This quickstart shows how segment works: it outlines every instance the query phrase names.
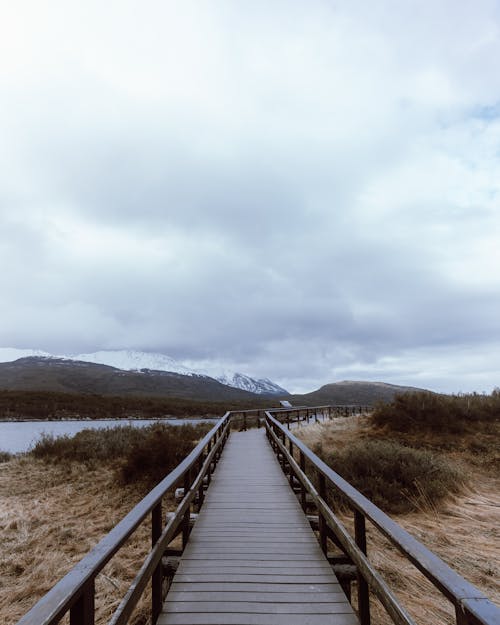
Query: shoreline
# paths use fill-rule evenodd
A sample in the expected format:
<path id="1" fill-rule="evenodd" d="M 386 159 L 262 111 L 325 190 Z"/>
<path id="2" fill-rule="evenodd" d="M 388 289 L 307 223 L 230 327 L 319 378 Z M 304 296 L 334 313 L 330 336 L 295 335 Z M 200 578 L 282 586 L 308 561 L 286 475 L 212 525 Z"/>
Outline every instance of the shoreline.
<path id="1" fill-rule="evenodd" d="M 10 423 L 27 422 L 34 423 L 57 422 L 93 422 L 114 421 L 118 422 L 123 421 L 177 421 L 181 420 L 204 421 L 216 421 L 221 417 L 195 416 L 178 417 L 174 416 L 158 417 L 142 417 L 132 416 L 130 417 L 104 417 L 100 418 L 82 417 L 41 418 L 43 419 L 29 418 L 4 418 L 0 417 L 0 424 L 5 423 Z"/>

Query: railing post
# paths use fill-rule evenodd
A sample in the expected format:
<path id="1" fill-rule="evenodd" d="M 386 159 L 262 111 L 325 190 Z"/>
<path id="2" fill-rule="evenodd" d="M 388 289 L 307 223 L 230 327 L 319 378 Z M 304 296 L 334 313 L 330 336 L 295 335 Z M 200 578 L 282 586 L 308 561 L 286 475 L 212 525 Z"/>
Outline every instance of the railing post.
<path id="1" fill-rule="evenodd" d="M 152 621 L 153 625 L 156 621 L 161 611 L 162 607 L 162 565 L 160 560 L 160 562 L 153 572 L 151 589 Z M 162 503 L 161 500 L 153 509 L 151 515 L 151 543 L 153 548 L 160 537 L 162 532 Z"/>
<path id="2" fill-rule="evenodd" d="M 92 579 L 84 588 L 82 593 L 79 598 L 70 610 L 70 625 L 94 625 L 95 621 L 95 588 L 94 579 Z"/>
<path id="3" fill-rule="evenodd" d="M 186 546 L 188 541 L 189 536 L 190 514 L 190 505 L 189 505 L 184 515 L 182 523 L 182 545 L 184 550 Z M 190 476 L 191 472 L 189 468 L 184 475 L 184 496 L 186 496 L 189 490 L 191 485 L 191 481 Z"/>
<path id="4" fill-rule="evenodd" d="M 204 498 L 204 488 L 203 479 L 202 479 L 199 486 L 198 491 L 198 501 L 197 505 L 198 511 L 199 513 L 202 506 Z M 199 460 L 197 464 L 197 474 L 200 472 L 203 465 L 203 455 L 201 455 Z"/>
<path id="5" fill-rule="evenodd" d="M 362 625 L 370 625 L 370 613 L 369 586 L 359 570 L 358 571 L 357 575 L 358 597 L 358 607 L 360 623 Z M 365 518 L 358 510 L 357 510 L 354 511 L 355 533 L 355 537 L 356 543 L 362 552 L 366 555 L 367 553 Z"/>
<path id="6" fill-rule="evenodd" d="M 294 474 L 293 472 L 291 463 L 289 463 L 289 482 L 291 487 L 293 488 Z M 289 452 L 292 458 L 293 458 L 294 452 L 294 446 L 291 440 L 289 440 Z"/>
<path id="7" fill-rule="evenodd" d="M 301 481 L 301 506 L 304 512 L 306 512 L 306 490 L 304 486 Z M 302 472 L 305 473 L 305 456 L 302 450 L 300 450 L 299 459 L 299 465 Z"/>
<path id="8" fill-rule="evenodd" d="M 206 473 L 207 481 L 207 486 L 210 484 L 211 480 L 211 465 L 212 463 L 210 462 L 207 469 L 207 475 Z M 209 455 L 213 447 L 213 439 L 210 439 L 210 440 L 208 444 L 207 455 Z"/>
<path id="9" fill-rule="evenodd" d="M 320 545 L 322 550 L 325 555 L 327 554 L 327 528 L 325 520 L 323 516 L 318 509 L 318 520 L 320 539 Z M 326 502 L 326 482 L 325 477 L 322 473 L 318 471 L 319 486 L 318 491 L 321 498 Z"/>

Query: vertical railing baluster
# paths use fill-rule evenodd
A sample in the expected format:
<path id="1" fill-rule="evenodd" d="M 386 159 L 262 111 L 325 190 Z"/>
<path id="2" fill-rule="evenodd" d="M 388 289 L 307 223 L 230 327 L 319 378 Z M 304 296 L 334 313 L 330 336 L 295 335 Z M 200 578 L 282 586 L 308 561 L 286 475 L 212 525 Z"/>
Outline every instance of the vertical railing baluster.
<path id="1" fill-rule="evenodd" d="M 306 512 L 306 490 L 302 482 L 301 483 L 301 506 L 304 512 Z M 300 450 L 299 461 L 299 465 L 302 472 L 305 473 L 305 456 L 302 450 Z"/>
<path id="2" fill-rule="evenodd" d="M 182 544 L 184 550 L 189 539 L 190 513 L 190 505 L 189 505 L 184 515 L 182 523 Z M 184 497 L 188 494 L 191 484 L 191 471 L 189 468 L 184 475 Z"/>
<path id="3" fill-rule="evenodd" d="M 162 605 L 162 566 L 161 561 L 155 569 L 152 576 L 151 596 L 152 614 L 152 621 L 153 625 L 156 621 L 161 611 Z M 153 548 L 160 537 L 162 532 L 162 500 L 152 509 L 151 518 L 151 543 Z"/>
<path id="4" fill-rule="evenodd" d="M 294 476 L 294 472 L 293 472 L 291 463 L 289 463 L 289 482 L 291 487 L 293 488 Z M 294 452 L 294 446 L 291 440 L 289 438 L 289 452 L 291 457 L 293 458 Z"/>
<path id="5" fill-rule="evenodd" d="M 370 611 L 369 586 L 359 570 L 358 571 L 357 577 L 358 595 L 358 607 L 360 623 L 362 625 L 370 625 Z M 356 543 L 365 556 L 367 553 L 366 532 L 365 517 L 357 509 L 354 512 L 355 536 Z"/>
<path id="6" fill-rule="evenodd" d="M 211 476 L 212 472 L 211 468 L 212 466 L 212 462 L 210 462 L 208 466 L 207 475 L 207 486 L 210 484 L 211 480 Z M 213 439 L 211 438 L 208 445 L 208 453 L 209 455 L 213 447 Z"/>
<path id="7" fill-rule="evenodd" d="M 318 509 L 318 520 L 320 539 L 320 545 L 322 550 L 325 555 L 327 554 L 327 528 L 326 523 L 324 517 Z M 318 477 L 319 485 L 318 492 L 321 498 L 326 502 L 326 482 L 325 477 L 322 473 L 318 471 Z"/>
<path id="8" fill-rule="evenodd" d="M 197 508 L 199 514 L 204 498 L 204 489 L 203 478 L 201 478 L 200 485 L 199 484 L 197 498 L 198 496 Z M 197 469 L 196 474 L 198 475 L 200 472 L 202 468 L 204 459 L 204 455 L 202 454 L 199 459 L 198 463 L 197 464 Z"/>
<path id="9" fill-rule="evenodd" d="M 95 584 L 93 578 L 84 588 L 79 598 L 71 608 L 70 611 L 70 625 L 94 625 L 95 621 Z"/>

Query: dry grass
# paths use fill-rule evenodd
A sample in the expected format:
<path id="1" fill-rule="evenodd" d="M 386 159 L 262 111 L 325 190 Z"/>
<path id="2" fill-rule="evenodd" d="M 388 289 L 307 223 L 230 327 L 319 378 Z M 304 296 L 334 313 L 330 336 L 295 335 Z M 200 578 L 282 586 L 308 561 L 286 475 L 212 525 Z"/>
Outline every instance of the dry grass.
<path id="1" fill-rule="evenodd" d="M 0 464 L 0 533 L 3 553 L 0 565 L 0 621 L 6 625 L 13 625 L 25 613 L 131 509 L 143 495 L 136 487 L 117 487 L 114 468 L 103 466 L 98 469 L 86 469 L 80 464 L 52 465 L 27 457 Z M 105 623 L 120 601 L 148 551 L 150 540 L 149 523 L 144 523 L 119 553 L 108 564 L 96 580 L 97 623 Z M 132 623 L 145 623 L 146 610 L 144 605 L 137 610 Z"/>
<path id="2" fill-rule="evenodd" d="M 490 457 L 483 462 L 471 455 L 468 442 L 455 446 L 452 450 L 440 452 L 459 463 L 468 478 L 467 487 L 458 495 L 451 497 L 439 506 L 430 501 L 420 511 L 392 517 L 401 525 L 466 579 L 479 588 L 496 603 L 500 603 L 500 478 Z M 368 527 L 368 546 L 370 558 L 413 617 L 417 623 L 431 623 L 441 625 L 455 623 L 454 609 L 421 573 L 372 527 Z M 356 441 L 379 435 L 371 426 L 369 417 L 353 417 L 301 428 L 297 433 L 304 442 L 312 448 L 321 444 L 323 449 L 342 449 Z M 381 605 L 373 602 L 374 625 L 380 625 L 390 622 Z M 343 520 L 347 528 L 352 528 L 352 517 L 343 514 Z M 425 445 L 432 445 L 432 441 L 428 439 Z"/>

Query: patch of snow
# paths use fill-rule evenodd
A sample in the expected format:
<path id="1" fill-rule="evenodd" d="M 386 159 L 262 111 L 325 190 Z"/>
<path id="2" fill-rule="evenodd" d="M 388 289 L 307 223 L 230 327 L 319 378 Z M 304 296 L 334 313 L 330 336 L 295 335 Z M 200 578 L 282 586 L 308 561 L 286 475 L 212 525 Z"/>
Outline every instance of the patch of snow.
<path id="1" fill-rule="evenodd" d="M 151 353 L 129 350 L 104 350 L 93 353 L 82 354 L 67 356 L 65 357 L 76 360 L 111 366 L 120 369 L 130 371 L 139 371 L 143 369 L 172 372 L 184 375 L 198 375 L 198 372 L 186 367 L 172 358 L 163 354 L 157 353 Z"/>
<path id="2" fill-rule="evenodd" d="M 21 358 L 32 357 L 36 357 L 51 358 L 55 357 L 51 354 L 40 350 L 27 349 L 7 348 L 0 348 L 0 362 L 12 362 L 17 360 Z"/>

